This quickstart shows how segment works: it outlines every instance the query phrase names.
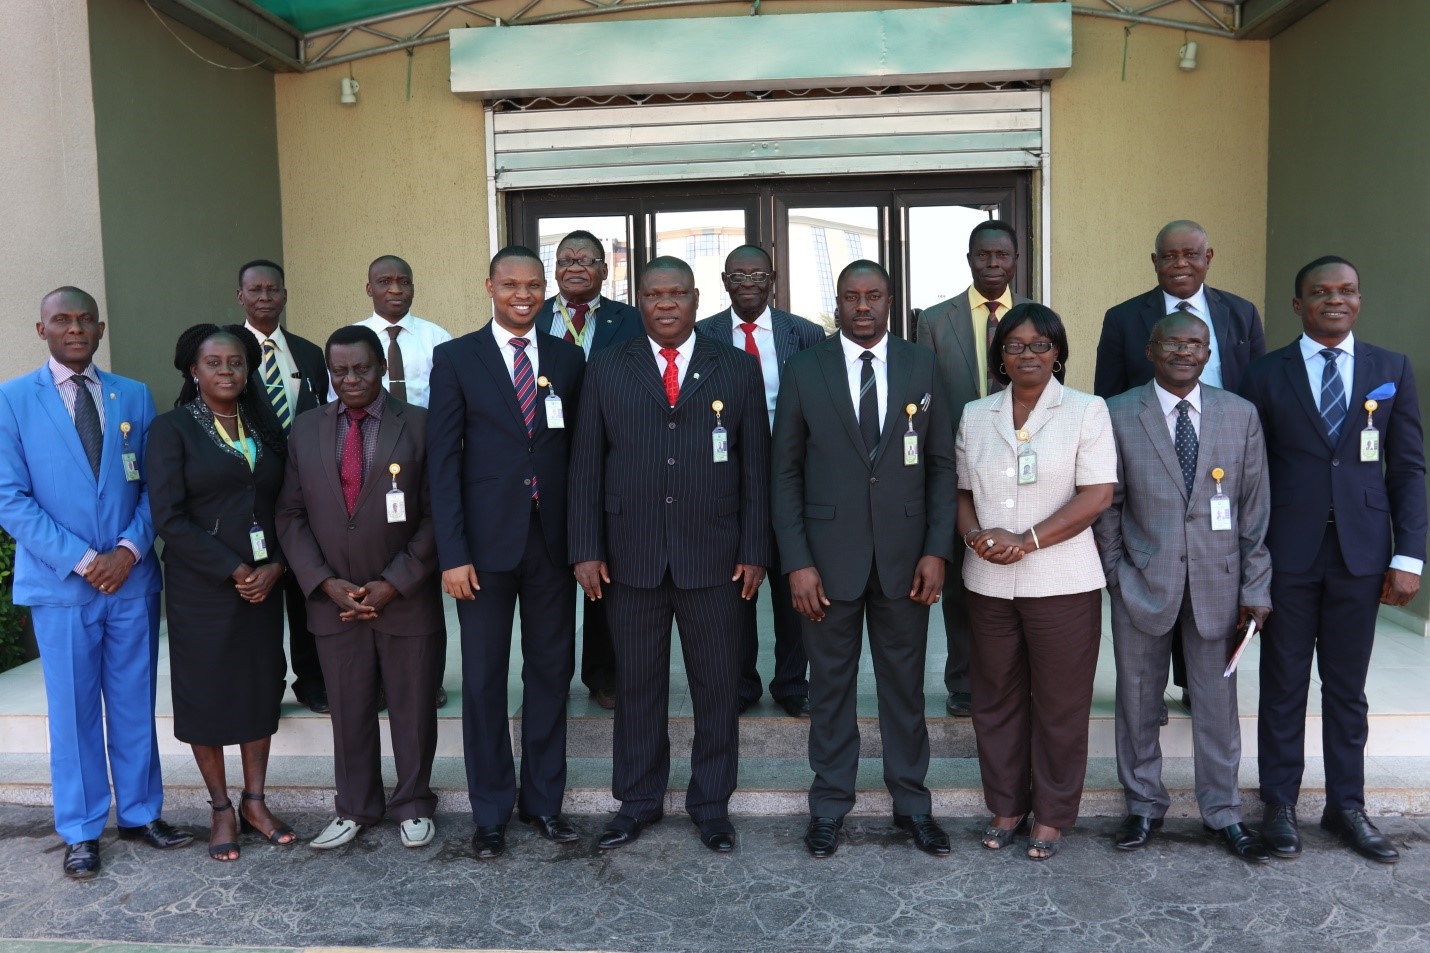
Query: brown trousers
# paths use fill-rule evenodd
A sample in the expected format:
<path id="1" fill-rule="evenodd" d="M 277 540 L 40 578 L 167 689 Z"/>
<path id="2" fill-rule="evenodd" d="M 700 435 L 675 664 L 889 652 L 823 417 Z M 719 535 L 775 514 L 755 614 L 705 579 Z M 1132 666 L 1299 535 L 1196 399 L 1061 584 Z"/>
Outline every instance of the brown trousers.
<path id="1" fill-rule="evenodd" d="M 1001 599 L 967 592 L 972 628 L 972 712 L 986 803 L 993 815 L 1015 818 L 1031 811 L 1039 823 L 1062 829 L 1076 822 L 1085 778 L 1092 688 L 1101 634 L 1101 590 L 1040 598 Z"/>

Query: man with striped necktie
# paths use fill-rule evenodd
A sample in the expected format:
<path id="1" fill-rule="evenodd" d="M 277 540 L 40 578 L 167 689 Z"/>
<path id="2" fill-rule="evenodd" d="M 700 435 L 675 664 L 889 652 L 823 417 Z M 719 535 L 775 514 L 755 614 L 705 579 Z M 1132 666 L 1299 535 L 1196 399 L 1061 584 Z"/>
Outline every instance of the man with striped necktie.
<path id="1" fill-rule="evenodd" d="M 262 351 L 262 363 L 251 372 L 250 386 L 263 393 L 285 435 L 290 434 L 295 417 L 326 402 L 329 380 L 323 350 L 311 341 L 283 329 L 279 323 L 287 300 L 283 268 L 270 260 L 257 259 L 240 267 L 237 297 L 246 314 L 245 326 L 256 336 Z M 286 574 L 282 583 L 289 628 L 290 665 L 294 674 L 293 692 L 298 701 L 316 713 L 327 713 L 329 708 L 326 688 L 316 648 L 315 636 L 308 629 L 304 595 L 293 574 Z"/>

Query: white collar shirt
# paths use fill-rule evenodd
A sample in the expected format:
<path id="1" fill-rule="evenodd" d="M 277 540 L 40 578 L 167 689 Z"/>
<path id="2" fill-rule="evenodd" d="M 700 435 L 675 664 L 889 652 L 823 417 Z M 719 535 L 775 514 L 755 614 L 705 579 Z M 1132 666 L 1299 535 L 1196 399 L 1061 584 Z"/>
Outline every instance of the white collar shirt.
<path id="1" fill-rule="evenodd" d="M 552 300 L 552 322 L 548 332 L 554 336 L 564 339 L 568 331 L 563 312 L 563 305 L 568 314 L 576 305 L 558 293 Z M 596 331 L 596 315 L 603 298 L 598 294 L 587 303 L 589 309 L 586 315 L 581 346 L 589 359 Z"/>
<path id="2" fill-rule="evenodd" d="M 429 406 L 430 392 L 429 380 L 433 362 L 433 351 L 439 345 L 453 339 L 452 335 L 439 325 L 409 313 L 397 322 L 391 322 L 375 313 L 358 324 L 370 328 L 376 332 L 386 354 L 392 340 L 387 330 L 393 326 L 403 328 L 395 340 L 402 356 L 406 396 L 404 402 L 425 408 Z M 383 387 L 391 391 L 390 374 L 384 374 Z M 329 400 L 336 400 L 337 396 L 330 386 Z"/>
<path id="3" fill-rule="evenodd" d="M 1153 385 L 1170 434 L 1175 446 L 1176 434 L 1176 426 L 1179 415 L 1177 406 L 1182 399 L 1164 389 L 1154 381 Z M 1191 406 L 1188 413 L 1195 433 L 1200 437 L 1201 401 L 1201 386 L 1199 382 L 1185 398 Z"/>
<path id="4" fill-rule="evenodd" d="M 772 427 L 776 401 L 780 383 L 780 367 L 774 335 L 772 310 L 767 306 L 762 314 L 755 319 L 752 335 L 759 354 L 759 359 L 764 386 L 768 414 Z M 729 312 L 732 328 L 731 343 L 737 350 L 746 351 L 746 334 L 742 327 L 743 321 L 731 308 Z"/>
<path id="5" fill-rule="evenodd" d="M 293 358 L 282 327 L 277 327 L 271 336 L 265 334 L 247 321 L 244 326 L 256 336 L 261 348 L 264 343 L 271 340 L 274 345 L 274 356 L 284 388 L 291 416 L 296 419 L 300 379 L 300 372 Z M 259 369 L 259 379 L 264 379 L 261 365 Z"/>
<path id="6" fill-rule="evenodd" d="M 515 368 L 514 364 L 516 349 L 510 342 L 517 337 L 529 342 L 524 350 L 531 367 L 534 379 L 540 377 L 540 358 L 534 325 L 524 334 L 516 334 L 504 328 L 493 318 L 492 327 L 493 333 L 509 375 L 512 379 L 515 387 Z"/>
<path id="7" fill-rule="evenodd" d="M 682 344 L 676 346 L 677 355 L 675 359 L 679 382 L 683 384 L 695 346 L 696 336 L 693 330 Z M 663 346 L 647 335 L 648 342 L 655 358 L 657 370 L 663 379 L 667 363 L 665 357 L 660 353 Z"/>
<path id="8" fill-rule="evenodd" d="M 846 364 L 847 379 L 857 422 L 859 413 L 862 369 L 862 355 L 867 351 L 873 355 L 872 363 L 874 372 L 880 430 L 887 415 L 888 389 L 887 373 L 888 333 L 884 335 L 878 343 L 867 349 L 856 343 L 840 332 L 840 342 Z"/>
<path id="9" fill-rule="evenodd" d="M 1200 376 L 1200 382 L 1210 386 L 1223 387 L 1222 365 L 1216 333 L 1206 296 L 1206 288 L 1204 284 L 1188 299 L 1182 299 L 1163 291 L 1164 308 L 1163 315 L 1169 315 L 1179 310 L 1188 310 L 1204 322 L 1209 329 L 1210 356 Z M 1178 309 L 1183 300 L 1189 305 L 1189 309 Z"/>

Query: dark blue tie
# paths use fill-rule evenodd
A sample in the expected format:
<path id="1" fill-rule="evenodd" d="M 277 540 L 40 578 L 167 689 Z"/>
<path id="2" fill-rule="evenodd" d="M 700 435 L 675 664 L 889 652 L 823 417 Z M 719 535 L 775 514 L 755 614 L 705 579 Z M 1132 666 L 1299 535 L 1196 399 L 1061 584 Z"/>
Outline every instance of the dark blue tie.
<path id="1" fill-rule="evenodd" d="M 1333 445 L 1337 442 L 1340 430 L 1346 415 L 1346 406 L 1344 386 L 1336 361 L 1342 353 L 1337 349 L 1326 348 L 1319 352 L 1325 360 L 1322 379 L 1320 399 L 1320 413 L 1326 427 L 1327 434 Z"/>
<path id="2" fill-rule="evenodd" d="M 1195 480 L 1198 454 L 1198 439 L 1189 415 L 1190 403 L 1183 398 L 1176 406 L 1178 414 L 1175 430 L 1175 448 L 1181 468 L 1187 495 L 1190 498 Z"/>
<path id="3" fill-rule="evenodd" d="M 75 387 L 74 422 L 82 445 L 95 476 L 99 474 L 102 453 L 103 437 L 101 423 L 85 377 L 77 374 L 70 378 Z"/>

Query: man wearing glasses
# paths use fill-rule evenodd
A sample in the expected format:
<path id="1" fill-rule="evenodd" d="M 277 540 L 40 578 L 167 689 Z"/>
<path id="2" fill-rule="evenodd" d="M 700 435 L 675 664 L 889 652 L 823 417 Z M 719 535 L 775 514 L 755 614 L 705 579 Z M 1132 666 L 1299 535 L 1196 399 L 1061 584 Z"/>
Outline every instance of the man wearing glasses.
<path id="1" fill-rule="evenodd" d="M 721 277 L 731 301 L 731 308 L 698 321 L 695 331 L 753 355 L 760 365 L 768 414 L 771 424 L 783 366 L 793 355 L 820 342 L 825 336 L 822 328 L 810 320 L 770 307 L 776 276 L 770 255 L 758 246 L 744 245 L 730 252 Z M 772 698 L 792 717 L 809 717 L 807 666 L 798 616 L 794 609 L 787 578 L 780 570 L 778 556 L 772 539 L 769 576 L 773 603 L 775 638 L 775 673 L 769 687 Z M 739 710 L 743 713 L 759 701 L 763 690 L 757 664 L 759 646 L 755 598 L 741 605 Z"/>
<path id="2" fill-rule="evenodd" d="M 589 231 L 577 230 L 567 235 L 557 247 L 555 271 L 558 293 L 545 301 L 535 320 L 535 326 L 582 348 L 587 359 L 604 348 L 644 334 L 640 312 L 630 305 L 606 297 L 600 292 L 608 276 L 608 266 L 601 241 Z M 615 706 L 615 657 L 603 602 L 587 601 L 583 611 L 581 677 L 593 699 L 603 708 L 610 710 Z"/>

